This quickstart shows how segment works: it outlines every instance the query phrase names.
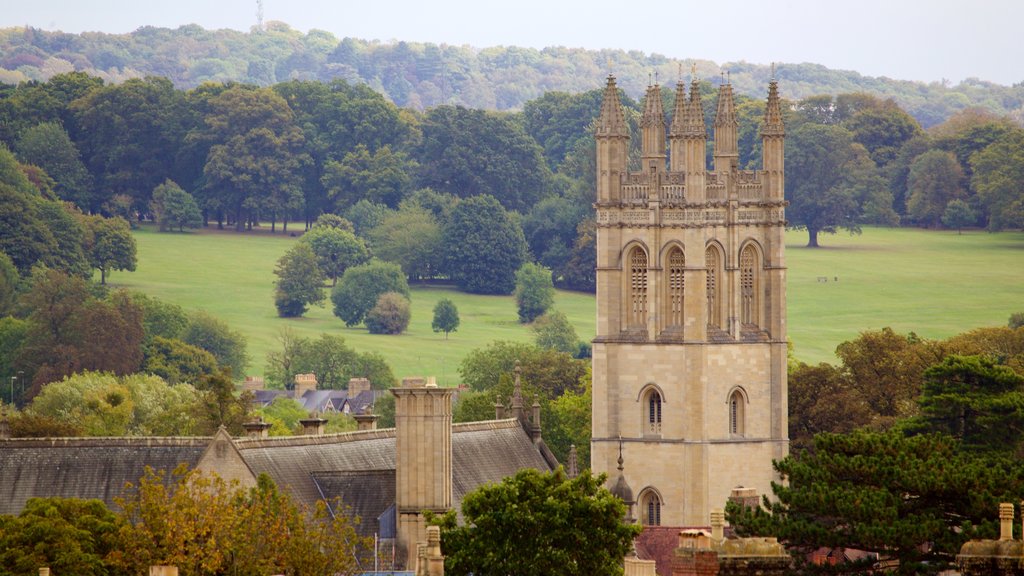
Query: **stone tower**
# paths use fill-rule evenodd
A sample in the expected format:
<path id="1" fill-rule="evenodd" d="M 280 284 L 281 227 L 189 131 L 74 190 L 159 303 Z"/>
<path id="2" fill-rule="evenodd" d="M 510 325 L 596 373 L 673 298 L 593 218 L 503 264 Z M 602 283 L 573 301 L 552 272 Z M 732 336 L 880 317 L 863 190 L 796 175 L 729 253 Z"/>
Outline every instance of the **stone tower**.
<path id="1" fill-rule="evenodd" d="M 614 479 L 621 438 L 625 477 L 637 500 L 636 515 L 644 525 L 704 525 L 712 509 L 723 508 L 733 488 L 741 486 L 769 494 L 773 478 L 772 459 L 787 455 L 787 413 L 784 230 L 784 130 L 776 81 L 770 82 L 763 130 L 763 168 L 741 171 L 737 145 L 738 133 L 731 84 L 721 85 L 714 129 L 713 170 L 706 168 L 707 138 L 698 82 L 677 85 L 673 115 L 667 136 L 660 86 L 648 87 L 641 122 L 640 170 L 630 171 L 629 134 L 614 77 L 609 76 L 595 130 L 597 162 L 597 335 L 593 347 L 592 468 Z"/>

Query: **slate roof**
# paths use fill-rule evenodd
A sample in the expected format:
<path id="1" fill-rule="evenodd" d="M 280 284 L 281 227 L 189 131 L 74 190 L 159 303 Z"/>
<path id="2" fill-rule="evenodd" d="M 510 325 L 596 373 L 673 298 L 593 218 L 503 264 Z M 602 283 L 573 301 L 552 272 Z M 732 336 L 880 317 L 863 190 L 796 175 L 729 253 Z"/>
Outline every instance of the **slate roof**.
<path id="1" fill-rule="evenodd" d="M 183 462 L 194 468 L 211 442 L 210 437 L 197 438 L 93 438 L 0 440 L 0 513 L 17 514 L 30 496 L 51 496 L 99 498 L 111 506 L 126 482 L 137 483 L 147 465 L 157 469 L 171 470 Z M 362 518 L 365 527 L 375 526 L 378 515 L 394 502 L 395 429 L 379 429 L 328 435 L 230 439 L 253 475 L 265 473 L 299 501 L 311 506 L 324 497 L 338 496 Z M 549 471 L 558 465 L 543 441 L 535 444 L 516 419 L 456 424 L 452 425 L 452 504 L 458 510 L 465 494 L 485 483 L 496 483 L 526 467 Z M 390 474 L 390 481 L 380 479 Z"/>
<path id="2" fill-rule="evenodd" d="M 0 514 L 18 514 L 29 498 L 53 496 L 100 499 L 110 507 L 114 507 L 114 498 L 121 495 L 126 483 L 137 484 L 147 466 L 169 472 L 182 463 L 194 466 L 203 454 L 211 438 L 207 437 L 171 438 L 70 438 L 48 439 L 0 439 Z"/>
<path id="3" fill-rule="evenodd" d="M 394 469 L 382 470 L 313 472 L 312 478 L 322 498 L 326 500 L 334 513 L 339 511 L 336 502 L 340 500 L 341 505 L 344 509 L 340 511 L 352 517 L 360 517 L 360 523 L 355 527 L 360 536 L 371 536 L 382 533 L 378 519 L 395 501 L 395 491 L 396 477 Z"/>

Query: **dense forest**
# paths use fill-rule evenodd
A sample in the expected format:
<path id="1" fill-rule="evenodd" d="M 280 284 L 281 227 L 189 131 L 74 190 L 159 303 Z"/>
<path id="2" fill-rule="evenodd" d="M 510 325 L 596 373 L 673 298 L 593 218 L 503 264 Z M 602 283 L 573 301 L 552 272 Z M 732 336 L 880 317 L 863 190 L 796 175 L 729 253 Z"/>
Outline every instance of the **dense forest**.
<path id="1" fill-rule="evenodd" d="M 12 84 L 29 80 L 44 81 L 62 72 L 81 71 L 115 84 L 130 78 L 157 76 L 168 78 L 178 89 L 196 88 L 205 82 L 235 82 L 265 86 L 292 80 L 345 81 L 351 84 L 366 84 L 400 107 L 421 110 L 444 104 L 491 110 L 517 110 L 548 91 L 579 92 L 590 90 L 607 72 L 614 72 L 626 94 L 638 99 L 653 76 L 667 83 L 695 66 L 698 76 L 711 79 L 727 71 L 737 92 L 759 98 L 771 73 L 769 65 L 740 62 L 717 63 L 705 60 L 681 60 L 634 51 L 550 47 L 542 50 L 513 47 L 478 47 L 406 42 L 384 42 L 345 38 L 340 40 L 327 31 L 311 30 L 305 34 L 279 22 L 270 22 L 262 29 L 246 33 L 232 30 L 206 30 L 195 24 L 174 29 L 143 27 L 130 34 L 83 33 L 70 34 L 25 27 L 0 29 L 0 82 Z M 789 98 L 800 99 L 813 95 L 865 92 L 894 101 L 926 128 L 938 124 L 965 108 L 977 107 L 1024 120 L 1024 83 L 1009 87 L 969 78 L 955 86 L 945 82 L 924 83 L 863 76 L 855 71 L 833 70 L 813 63 L 781 63 L 775 72 Z"/>

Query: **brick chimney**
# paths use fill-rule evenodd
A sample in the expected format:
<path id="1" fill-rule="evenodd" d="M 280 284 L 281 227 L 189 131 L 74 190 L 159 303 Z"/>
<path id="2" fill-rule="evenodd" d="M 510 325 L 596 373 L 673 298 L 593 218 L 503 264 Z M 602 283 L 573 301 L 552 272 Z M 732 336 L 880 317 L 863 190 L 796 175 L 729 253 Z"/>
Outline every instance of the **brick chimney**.
<path id="1" fill-rule="evenodd" d="M 246 376 L 243 386 L 243 391 L 250 391 L 263 390 L 265 387 L 264 378 L 257 376 Z"/>
<path id="2" fill-rule="evenodd" d="M 421 511 L 429 510 L 442 514 L 452 506 L 452 401 L 453 389 L 439 387 L 421 378 L 404 378 L 400 387 L 390 390 L 395 397 L 396 447 L 396 504 L 398 516 L 398 556 L 405 560 L 407 569 L 417 562 L 417 543 L 427 541 L 426 524 Z"/>
<path id="3" fill-rule="evenodd" d="M 257 421 L 243 423 L 242 426 L 246 433 L 246 436 L 252 438 L 267 438 L 269 430 L 273 424 L 263 421 L 261 417 L 256 420 Z"/>
<path id="4" fill-rule="evenodd" d="M 296 374 L 294 378 L 294 393 L 293 398 L 298 399 L 302 398 L 306 391 L 317 390 L 317 382 L 315 374 Z"/>
<path id="5" fill-rule="evenodd" d="M 371 390 L 371 383 L 369 379 L 365 378 L 351 378 L 348 383 L 347 395 L 350 401 L 360 394 L 362 392 Z"/>
<path id="6" fill-rule="evenodd" d="M 758 508 L 760 505 L 760 499 L 756 489 L 752 488 L 746 488 L 742 486 L 737 486 L 730 492 L 729 501 L 734 502 L 748 508 Z"/>

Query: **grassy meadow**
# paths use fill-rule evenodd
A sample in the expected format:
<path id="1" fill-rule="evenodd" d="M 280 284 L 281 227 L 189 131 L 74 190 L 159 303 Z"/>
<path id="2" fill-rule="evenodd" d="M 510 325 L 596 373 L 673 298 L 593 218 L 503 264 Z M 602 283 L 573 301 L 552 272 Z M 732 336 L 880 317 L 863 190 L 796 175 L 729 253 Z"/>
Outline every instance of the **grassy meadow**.
<path id="1" fill-rule="evenodd" d="M 942 338 L 979 326 L 1004 325 L 1010 313 L 1024 310 L 1024 233 L 956 232 L 867 228 L 861 236 L 820 236 L 821 249 L 805 249 L 806 232 L 787 233 L 789 335 L 798 358 L 808 362 L 833 361 L 835 346 L 865 330 L 890 326 L 901 332 L 914 331 L 923 337 Z M 204 309 L 246 335 L 251 359 L 248 374 L 262 374 L 267 352 L 277 347 L 276 337 L 285 325 L 301 336 L 315 337 L 324 332 L 342 336 L 358 351 L 378 351 L 387 359 L 396 375 L 434 375 L 442 385 L 458 383 L 457 367 L 465 354 L 494 340 L 530 341 L 532 333 L 518 322 L 512 297 L 469 295 L 438 286 L 413 286 L 410 330 L 399 336 L 371 335 L 362 327 L 348 328 L 331 314 L 330 304 L 312 308 L 303 319 L 278 319 L 272 300 L 274 263 L 297 239 L 280 234 L 240 234 L 228 232 L 159 233 L 147 226 L 136 233 L 140 258 L 136 272 L 116 272 L 107 279 L 112 286 L 138 290 L 189 309 Z M 592 295 L 558 291 L 555 307 L 567 314 L 582 339 L 595 336 L 594 299 Z M 433 305 L 445 295 L 458 304 L 461 326 L 447 339 L 430 329 Z"/>

